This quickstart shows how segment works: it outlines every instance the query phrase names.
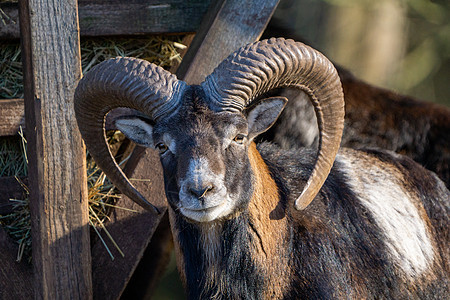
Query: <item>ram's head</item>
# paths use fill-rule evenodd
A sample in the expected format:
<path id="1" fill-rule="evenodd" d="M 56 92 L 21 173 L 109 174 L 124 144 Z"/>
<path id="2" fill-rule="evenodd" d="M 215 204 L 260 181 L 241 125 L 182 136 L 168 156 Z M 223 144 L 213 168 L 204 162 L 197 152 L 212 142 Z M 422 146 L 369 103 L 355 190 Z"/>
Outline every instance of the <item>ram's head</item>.
<path id="1" fill-rule="evenodd" d="M 118 58 L 106 61 L 93 68 L 80 82 L 75 95 L 75 109 L 79 127 L 90 153 L 113 183 L 125 194 L 144 207 L 153 208 L 131 184 L 115 162 L 105 141 L 104 124 L 107 113 L 116 107 L 127 107 L 140 111 L 140 116 L 119 118 L 116 122 L 117 127 L 138 144 L 157 148 L 160 152 L 165 176 L 166 192 L 170 205 L 192 220 L 199 221 L 208 221 L 228 215 L 241 205 L 251 191 L 251 171 L 248 153 L 254 137 L 269 128 L 277 118 L 287 100 L 283 98 L 260 98 L 265 92 L 278 87 L 291 87 L 304 90 L 310 97 L 315 109 L 320 131 L 320 143 L 317 161 L 305 188 L 295 204 L 297 209 L 303 209 L 312 201 L 328 175 L 339 147 L 343 127 L 344 107 L 342 92 L 339 79 L 333 66 L 323 55 L 303 44 L 291 40 L 270 39 L 245 46 L 227 57 L 200 86 L 189 86 L 161 68 L 142 60 L 131 58 Z"/>

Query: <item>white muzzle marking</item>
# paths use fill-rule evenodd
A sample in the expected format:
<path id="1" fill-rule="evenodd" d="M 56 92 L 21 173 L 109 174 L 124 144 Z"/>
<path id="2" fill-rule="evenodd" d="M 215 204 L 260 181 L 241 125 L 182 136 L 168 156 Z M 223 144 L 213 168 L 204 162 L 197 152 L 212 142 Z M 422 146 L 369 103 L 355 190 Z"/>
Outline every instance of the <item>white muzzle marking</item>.
<path id="1" fill-rule="evenodd" d="M 232 211 L 233 207 L 232 202 L 227 192 L 227 190 L 224 184 L 224 174 L 216 174 L 212 171 L 206 158 L 199 158 L 190 160 L 189 166 L 184 178 L 180 179 L 179 208 L 180 212 L 186 217 L 198 222 L 208 222 L 228 215 Z M 208 184 L 214 187 L 210 192 L 206 193 L 201 197 L 197 197 L 190 192 L 190 188 L 194 187 L 199 189 Z"/>

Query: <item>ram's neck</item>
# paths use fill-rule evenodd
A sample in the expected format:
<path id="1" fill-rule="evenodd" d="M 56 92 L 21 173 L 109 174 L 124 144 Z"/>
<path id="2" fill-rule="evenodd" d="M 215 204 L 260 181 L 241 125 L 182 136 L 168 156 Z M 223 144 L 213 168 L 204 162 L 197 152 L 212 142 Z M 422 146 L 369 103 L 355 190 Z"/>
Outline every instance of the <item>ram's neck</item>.
<path id="1" fill-rule="evenodd" d="M 252 258 L 258 266 L 264 272 L 268 289 L 266 292 L 266 298 L 275 299 L 282 297 L 282 291 L 286 291 L 291 275 L 291 271 L 289 265 L 289 255 L 285 252 L 289 249 L 290 237 L 288 230 L 285 206 L 286 202 L 282 200 L 281 195 L 275 181 L 272 177 L 266 164 L 257 150 L 254 142 L 249 149 L 249 157 L 255 179 L 253 196 L 249 204 L 249 232 L 252 237 L 254 250 L 252 252 Z"/>
<path id="2" fill-rule="evenodd" d="M 254 176 L 254 192 L 249 204 L 248 210 L 226 221 L 210 222 L 206 224 L 190 224 L 169 209 L 179 268 L 182 279 L 187 287 L 189 298 L 196 299 L 232 299 L 237 298 L 262 299 L 278 299 L 283 298 L 283 292 L 288 288 L 291 272 L 288 255 L 285 250 L 290 248 L 287 244 L 290 240 L 287 228 L 284 206 L 281 202 L 276 183 L 271 177 L 267 167 L 253 143 L 249 150 L 249 157 Z"/>

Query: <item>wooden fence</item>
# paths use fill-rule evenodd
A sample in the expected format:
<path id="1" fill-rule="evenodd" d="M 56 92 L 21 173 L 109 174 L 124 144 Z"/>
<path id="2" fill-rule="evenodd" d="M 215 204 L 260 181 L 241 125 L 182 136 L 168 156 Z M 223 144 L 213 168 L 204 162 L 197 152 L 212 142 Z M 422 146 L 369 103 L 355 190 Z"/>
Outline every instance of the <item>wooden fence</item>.
<path id="1" fill-rule="evenodd" d="M 195 38 L 186 40 L 190 45 L 181 64 L 175 72 L 179 78 L 191 84 L 200 83 L 222 59 L 239 47 L 258 39 L 276 7 L 278 0 L 222 0 L 218 1 L 202 0 L 129 1 L 83 0 L 21 0 L 18 4 L 1 4 L 0 8 L 9 18 L 0 25 L 0 40 L 21 39 L 24 76 L 24 99 L 0 100 L 0 137 L 17 133 L 19 123 L 25 126 L 28 143 L 30 206 L 32 222 L 33 266 L 15 262 L 17 247 L 0 226 L 0 299 L 119 299 L 144 254 L 152 252 L 152 257 L 143 257 L 147 264 L 140 268 L 145 275 L 140 281 L 153 288 L 166 262 L 163 256 L 167 255 L 171 240 L 167 217 L 150 215 L 124 196 L 119 206 L 135 209 L 138 213 L 122 210 L 113 212 L 111 220 L 106 226 L 125 254 L 112 262 L 101 242 L 93 243 L 89 239 L 85 154 L 84 147 L 77 129 L 72 106 L 74 88 L 81 77 L 79 36 L 130 36 L 160 33 L 196 33 Z M 165 201 L 159 157 L 152 151 L 136 147 L 123 171 L 134 178 L 151 179 L 151 182 L 137 181 L 136 186 L 150 201 L 165 211 Z M 1 200 L 18 189 L 7 183 L 10 178 L 0 178 Z M 142 296 L 147 288 L 138 286 L 136 296 Z M 157 167 L 150 170 L 149 165 Z"/>

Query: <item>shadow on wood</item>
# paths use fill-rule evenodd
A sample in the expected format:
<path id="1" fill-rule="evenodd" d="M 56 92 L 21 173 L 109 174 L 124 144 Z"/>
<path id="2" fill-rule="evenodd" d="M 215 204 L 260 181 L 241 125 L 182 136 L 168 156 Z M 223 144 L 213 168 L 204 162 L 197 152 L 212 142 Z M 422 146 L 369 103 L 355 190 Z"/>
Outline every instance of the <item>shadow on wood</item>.
<path id="1" fill-rule="evenodd" d="M 92 252 L 94 299 L 116 299 L 121 295 L 133 273 L 161 219 L 164 215 L 166 204 L 161 166 L 156 151 L 137 147 L 130 158 L 124 171 L 131 180 L 136 188 L 153 204 L 159 208 L 162 214 L 158 216 L 146 211 L 127 197 L 122 197 L 116 205 L 127 209 L 115 209 L 106 227 L 125 256 L 123 257 L 110 241 L 106 237 L 105 240 L 114 257 L 113 261 L 101 241 L 97 241 L 93 246 Z"/>

